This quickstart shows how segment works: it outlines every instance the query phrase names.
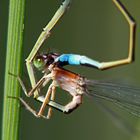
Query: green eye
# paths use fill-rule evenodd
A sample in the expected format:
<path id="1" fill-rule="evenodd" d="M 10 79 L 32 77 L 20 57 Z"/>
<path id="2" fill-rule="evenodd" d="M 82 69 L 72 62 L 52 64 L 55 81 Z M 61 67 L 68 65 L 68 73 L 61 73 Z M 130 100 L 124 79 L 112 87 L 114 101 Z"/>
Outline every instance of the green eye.
<path id="1" fill-rule="evenodd" d="M 34 58 L 33 64 L 38 70 L 42 70 L 43 69 L 45 65 L 45 61 L 43 59 L 39 58 L 35 59 Z"/>

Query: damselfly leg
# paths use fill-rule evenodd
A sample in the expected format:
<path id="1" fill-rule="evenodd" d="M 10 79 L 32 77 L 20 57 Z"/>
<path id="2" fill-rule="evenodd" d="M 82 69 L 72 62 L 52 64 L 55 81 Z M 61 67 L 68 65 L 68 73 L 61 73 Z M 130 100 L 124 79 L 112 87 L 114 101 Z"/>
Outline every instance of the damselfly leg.
<path id="1" fill-rule="evenodd" d="M 140 117 L 140 88 L 137 88 L 132 86 L 121 84 L 103 81 L 89 80 L 79 75 L 65 69 L 57 67 L 54 67 L 51 72 L 54 73 L 55 73 L 54 78 L 58 85 L 57 86 L 66 91 L 71 95 L 73 96 L 73 98 L 71 102 L 66 105 L 62 106 L 62 105 L 57 103 L 53 101 L 49 101 L 48 104 L 50 106 L 65 113 L 69 113 L 76 109 L 82 102 L 82 96 L 85 95 L 90 96 L 88 97 L 93 97 L 93 100 L 97 98 L 107 100 L 112 102 L 122 107 L 126 110 L 135 115 Z M 40 102 L 44 104 L 46 99 L 45 98 L 44 96 L 39 96 L 38 99 Z"/>

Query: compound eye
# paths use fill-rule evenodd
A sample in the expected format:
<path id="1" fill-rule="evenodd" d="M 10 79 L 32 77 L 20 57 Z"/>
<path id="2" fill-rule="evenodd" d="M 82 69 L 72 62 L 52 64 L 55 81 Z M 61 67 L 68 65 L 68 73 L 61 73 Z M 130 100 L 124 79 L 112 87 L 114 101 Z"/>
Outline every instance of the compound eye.
<path id="1" fill-rule="evenodd" d="M 33 60 L 33 64 L 38 70 L 42 70 L 44 68 L 45 64 L 45 59 L 44 61 L 43 57 L 38 57 Z"/>

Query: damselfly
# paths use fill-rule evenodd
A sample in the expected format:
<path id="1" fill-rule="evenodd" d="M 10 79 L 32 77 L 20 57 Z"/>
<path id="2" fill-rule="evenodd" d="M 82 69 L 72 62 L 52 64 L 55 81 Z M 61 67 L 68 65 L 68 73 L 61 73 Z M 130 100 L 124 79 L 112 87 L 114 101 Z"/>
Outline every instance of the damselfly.
<path id="1" fill-rule="evenodd" d="M 43 76 L 36 85 L 27 95 L 31 96 L 34 92 L 34 91 L 43 86 L 43 87 L 51 80 L 53 81 L 52 82 L 48 89 L 46 96 L 39 96 L 38 95 L 37 100 L 43 103 L 40 110 L 38 114 L 33 110 L 20 98 L 21 102 L 25 105 L 27 109 L 33 113 L 33 114 L 38 117 L 43 115 L 42 114 L 47 104 L 52 107 L 57 109 L 65 113 L 69 113 L 76 109 L 82 102 L 82 99 L 83 95 L 86 95 L 94 97 L 101 98 L 111 101 L 123 107 L 130 112 L 135 115 L 140 116 L 140 88 L 135 88 L 127 85 L 117 84 L 109 82 L 98 81 L 94 80 L 89 80 L 79 75 L 60 67 L 59 68 L 57 64 L 55 65 L 49 65 L 49 67 L 45 67 L 50 70 L 50 73 Z M 54 101 L 56 87 L 60 87 L 62 89 L 66 91 L 73 97 L 71 102 L 64 106 L 61 105 L 55 102 Z M 48 114 L 48 118 L 50 117 L 51 113 L 50 111 Z M 21 82 L 22 86 L 23 88 L 23 84 Z M 26 92 L 25 87 L 24 90 Z M 19 80 L 21 83 L 20 79 Z"/>
<path id="2" fill-rule="evenodd" d="M 50 35 L 52 29 L 60 18 L 65 12 L 70 5 L 71 0 L 65 0 L 55 14 L 51 20 L 45 28 L 39 37 L 36 43 L 31 52 L 26 60 L 26 64 L 32 88 L 30 92 L 27 92 L 22 80 L 18 78 L 21 85 L 25 93 L 28 97 L 34 94 L 34 98 L 43 103 L 38 113 L 31 108 L 22 98 L 20 98 L 21 102 L 25 105 L 28 110 L 32 112 L 35 116 L 40 117 L 40 116 L 44 117 L 43 112 L 47 104 L 52 107 L 49 107 L 48 118 L 51 116 L 52 108 L 53 107 L 63 112 L 68 113 L 72 111 L 79 106 L 82 102 L 82 97 L 85 93 L 90 96 L 94 96 L 103 98 L 108 99 L 116 103 L 121 105 L 127 109 L 130 109 L 132 113 L 139 115 L 139 110 L 140 100 L 139 89 L 128 87 L 130 86 L 122 86 L 118 84 L 108 83 L 101 82 L 92 80 L 88 80 L 78 74 L 76 74 L 63 68 L 63 66 L 68 65 L 83 65 L 97 68 L 102 70 L 130 63 L 134 60 L 135 27 L 136 27 L 134 20 L 119 0 L 113 0 L 114 3 L 123 15 L 128 23 L 130 28 L 129 41 L 128 57 L 127 58 L 109 62 L 99 62 L 89 58 L 88 57 L 75 54 L 64 54 L 60 55 L 55 53 L 50 53 L 41 55 L 37 55 L 38 52 L 42 44 Z M 63 106 L 55 102 L 54 103 L 55 94 L 55 90 L 57 86 L 58 86 L 65 90 L 73 96 L 72 101 L 65 106 Z M 33 66 L 45 73 L 43 76 L 37 83 L 35 77 L 34 70 Z M 40 92 L 41 88 L 45 86 L 52 79 L 52 83 L 49 87 L 46 96 L 40 96 Z M 49 74 L 48 72 L 49 69 Z"/>

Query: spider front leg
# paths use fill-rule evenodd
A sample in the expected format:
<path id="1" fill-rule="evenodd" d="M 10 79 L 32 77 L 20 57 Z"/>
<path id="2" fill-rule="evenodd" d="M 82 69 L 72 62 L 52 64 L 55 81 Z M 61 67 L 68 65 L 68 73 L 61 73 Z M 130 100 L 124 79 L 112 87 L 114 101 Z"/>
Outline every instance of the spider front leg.
<path id="1" fill-rule="evenodd" d="M 46 40 L 47 40 L 50 35 L 50 33 L 51 31 L 58 21 L 62 16 L 65 12 L 68 7 L 69 7 L 71 0 L 65 0 L 56 12 L 50 21 L 47 25 L 43 30 L 34 46 L 31 52 L 27 58 L 26 61 L 26 65 L 27 69 L 31 84 L 31 85 L 33 88 L 36 84 L 35 76 L 33 68 L 33 60 L 37 54 L 37 53 L 41 46 L 44 42 Z M 38 96 L 38 92 L 37 89 L 34 93 L 34 97 L 37 97 Z"/>

